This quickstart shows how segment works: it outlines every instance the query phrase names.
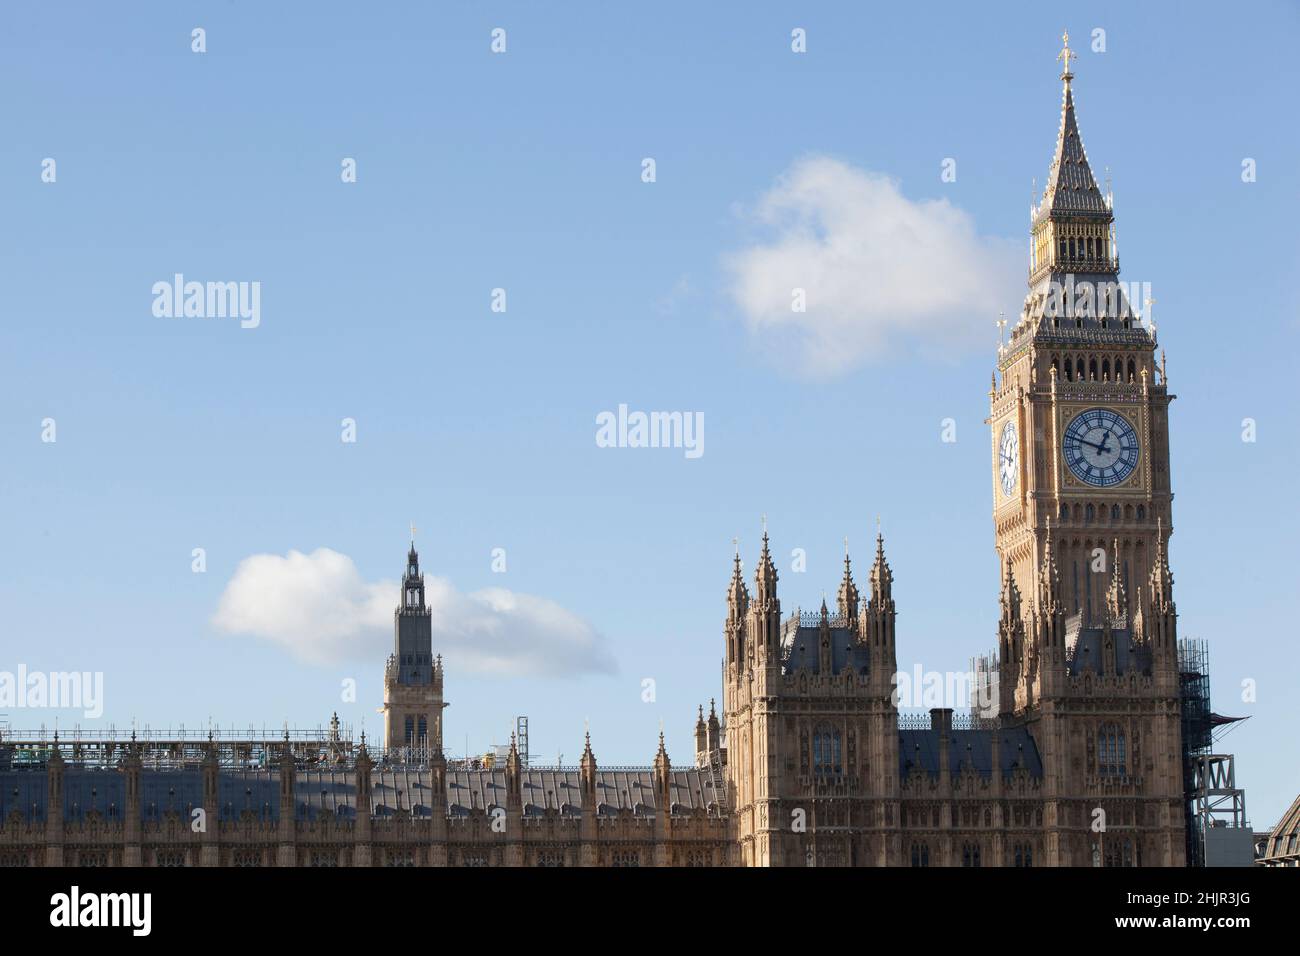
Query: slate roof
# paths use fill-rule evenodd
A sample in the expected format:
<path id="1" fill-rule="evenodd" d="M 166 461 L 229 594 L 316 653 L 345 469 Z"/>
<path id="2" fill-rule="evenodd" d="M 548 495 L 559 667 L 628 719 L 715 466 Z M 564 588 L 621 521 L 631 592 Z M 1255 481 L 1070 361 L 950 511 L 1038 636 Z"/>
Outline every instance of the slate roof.
<path id="1" fill-rule="evenodd" d="M 1103 630 L 1098 627 L 1087 627 L 1072 631 L 1068 627 L 1066 636 L 1067 674 L 1075 678 L 1088 670 L 1098 673 L 1102 671 Z M 1151 652 L 1148 647 L 1135 643 L 1131 631 L 1127 628 L 1112 629 L 1112 638 L 1115 650 L 1115 673 L 1122 675 L 1133 673 L 1149 676 L 1152 672 Z"/>
<path id="2" fill-rule="evenodd" d="M 1110 213 L 1089 164 L 1079 131 L 1071 86 L 1067 82 L 1063 93 L 1062 116 L 1055 152 L 1038 215 L 1078 215 L 1108 218 Z"/>
<path id="3" fill-rule="evenodd" d="M 804 668 L 813 674 L 820 674 L 820 653 L 821 631 L 820 626 L 794 625 L 789 621 L 782 639 L 784 656 L 783 669 L 785 674 L 793 674 Z M 847 667 L 860 674 L 869 673 L 869 648 L 858 643 L 855 631 L 846 625 L 829 626 L 831 657 L 831 674 L 838 675 Z"/>
<path id="4" fill-rule="evenodd" d="M 986 780 L 992 777 L 992 742 L 994 733 L 999 735 L 999 763 L 1004 779 L 1022 765 L 1034 779 L 1041 779 L 1043 771 L 1041 758 L 1036 743 L 1026 727 L 996 730 L 986 729 L 950 731 L 950 773 L 957 775 L 970 765 Z M 906 778 L 916 766 L 935 777 L 939 775 L 939 731 L 934 729 L 899 730 L 899 777 Z"/>
<path id="5" fill-rule="evenodd" d="M 331 816 L 349 819 L 356 816 L 356 774 L 349 769 L 297 772 L 295 776 L 296 818 L 305 822 Z M 238 820 L 246 810 L 259 819 L 274 821 L 279 819 L 279 779 L 277 770 L 223 770 L 218 776 L 218 806 L 221 820 Z M 124 776 L 114 769 L 68 768 L 64 776 L 64 820 L 80 820 L 93 810 L 110 819 L 119 818 L 125 805 Z M 183 816 L 203 802 L 201 770 L 141 770 L 141 817 L 146 823 L 160 820 L 171 810 Z M 615 768 L 596 771 L 597 814 L 610 815 L 625 811 L 652 816 L 658 810 L 653 768 Z M 428 769 L 376 769 L 372 773 L 372 814 L 379 818 L 410 810 L 417 818 L 431 815 Z M 576 817 L 580 812 L 579 770 L 535 768 L 522 771 L 523 814 L 537 817 L 551 810 Z M 450 816 L 484 814 L 506 802 L 505 770 L 447 771 L 447 805 Z M 46 818 L 48 785 L 44 768 L 0 771 L 0 820 L 16 809 L 24 820 Z M 710 773 L 697 768 L 670 769 L 670 813 L 678 814 L 717 805 Z"/>

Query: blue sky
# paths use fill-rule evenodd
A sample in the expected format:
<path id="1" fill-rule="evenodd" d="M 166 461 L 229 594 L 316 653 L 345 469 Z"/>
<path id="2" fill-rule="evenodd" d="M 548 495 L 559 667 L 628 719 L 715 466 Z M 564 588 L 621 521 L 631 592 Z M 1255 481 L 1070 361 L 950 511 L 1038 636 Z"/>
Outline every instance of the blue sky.
<path id="1" fill-rule="evenodd" d="M 1151 282 L 1172 391 L 1173 543 L 1180 635 L 1210 638 L 1215 709 L 1253 718 L 1229 736 L 1255 825 L 1270 825 L 1300 789 L 1294 612 L 1296 511 L 1288 493 L 1295 455 L 1296 238 L 1295 7 L 1271 2 L 1230 14 L 1210 5 L 1049 4 L 866 10 L 865 5 L 582 4 L 256 4 L 8 5 L 0 15 L 0 81 L 7 92 L 0 157 L 1 288 L 0 667 L 105 672 L 105 724 L 323 724 L 332 712 L 376 732 L 388 633 L 338 616 L 337 593 L 302 613 L 334 634 L 328 654 L 297 633 L 278 641 L 228 633 L 214 623 L 223 594 L 245 558 L 329 549 L 347 557 L 366 600 L 400 575 L 410 521 L 416 522 L 423 565 L 465 601 L 487 588 L 545 601 L 492 639 L 518 642 L 519 667 L 449 652 L 447 742 L 455 753 L 506 739 L 515 713 L 530 715 L 534 753 L 576 758 L 586 717 L 602 764 L 648 763 L 661 718 L 674 762 L 689 762 L 695 705 L 717 694 L 732 536 L 751 567 L 766 512 L 788 611 L 835 593 L 846 534 L 864 578 L 879 513 L 896 579 L 901 666 L 956 670 L 994 645 L 998 595 L 985 412 L 999 310 L 1019 311 L 1032 179 L 1046 177 L 1059 119 L 1059 33 L 1074 36 L 1078 118 L 1094 169 L 1112 174 L 1124 279 Z M 940 215 L 989 276 L 965 308 L 934 305 L 952 277 L 922 260 L 906 286 L 932 298 L 875 312 L 887 333 L 809 356 L 747 312 L 735 265 L 790 224 L 764 217 L 812 163 L 838 185 L 891 181 L 908 208 Z M 261 325 L 153 316 L 151 285 L 180 271 L 190 279 L 261 282 Z M 618 407 L 703 412 L 706 453 L 595 447 L 595 415 Z M 559 609 L 579 622 L 589 661 L 536 620 Z M 789 572 L 791 549 L 807 550 L 807 573 Z M 358 182 L 339 181 L 344 157 L 357 159 Z M 494 27 L 507 30 L 507 53 L 489 52 Z M 341 680 L 358 681 L 357 703 L 340 702 Z M 807 54 L 790 52 L 794 27 L 807 30 Z M 507 290 L 507 312 L 490 311 L 491 289 Z M 191 28 L 202 26 L 208 52 L 191 53 Z M 357 442 L 340 442 L 340 421 L 357 421 Z M 956 420 L 958 441 L 940 442 L 942 419 Z M 57 421 L 57 443 L 41 442 L 42 419 Z M 1240 440 L 1245 417 L 1258 421 L 1258 441 Z M 493 573 L 491 549 L 505 548 L 507 572 Z M 1242 159 L 1256 160 L 1257 182 L 1241 182 Z M 957 181 L 940 182 L 943 159 L 956 159 Z M 56 159 L 57 182 L 40 181 L 44 158 Z M 207 551 L 207 573 L 191 573 L 196 547 Z M 1088 49 L 1096 27 L 1106 30 L 1106 52 Z M 1239 699 L 1245 679 L 1258 682 L 1254 704 Z M 643 158 L 656 160 L 656 182 L 642 182 Z M 1005 250 L 1021 253 L 1008 285 Z"/>

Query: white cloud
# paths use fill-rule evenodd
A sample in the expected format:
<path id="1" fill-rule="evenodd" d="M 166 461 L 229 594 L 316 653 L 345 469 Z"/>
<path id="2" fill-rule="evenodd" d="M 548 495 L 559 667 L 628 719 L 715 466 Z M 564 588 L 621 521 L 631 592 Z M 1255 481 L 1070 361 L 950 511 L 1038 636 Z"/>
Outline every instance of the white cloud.
<path id="1" fill-rule="evenodd" d="M 748 212 L 767 234 L 725 260 L 731 281 L 731 293 L 758 345 L 794 363 L 794 371 L 806 375 L 833 375 L 888 354 L 894 346 L 905 344 L 936 354 L 977 347 L 994 349 L 998 311 L 1015 318 L 1025 293 L 1024 245 L 1005 239 L 978 236 L 973 218 L 944 199 L 913 201 L 903 196 L 896 181 L 827 157 L 812 157 L 796 162 Z M 792 289 L 806 289 L 807 312 L 792 311 Z"/>
<path id="2" fill-rule="evenodd" d="M 365 582 L 350 557 L 324 547 L 307 554 L 292 550 L 285 556 L 258 553 L 241 561 L 221 597 L 212 624 L 222 632 L 254 636 L 272 642 L 313 663 L 326 664 L 365 658 L 380 664 L 393 647 L 393 612 L 400 594 L 398 581 Z M 564 675 L 616 670 L 603 638 L 587 622 L 549 599 L 494 587 L 463 595 L 448 580 L 426 574 L 426 601 L 431 610 L 434 649 L 452 666 L 465 672 L 504 675 Z"/>

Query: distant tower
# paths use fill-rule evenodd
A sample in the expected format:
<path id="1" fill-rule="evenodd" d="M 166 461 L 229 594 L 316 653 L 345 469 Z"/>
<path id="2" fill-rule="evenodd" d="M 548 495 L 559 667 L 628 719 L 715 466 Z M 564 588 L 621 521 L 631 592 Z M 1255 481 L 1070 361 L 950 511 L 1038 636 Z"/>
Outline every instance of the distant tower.
<path id="1" fill-rule="evenodd" d="M 405 749 L 441 754 L 443 740 L 441 712 L 447 705 L 443 700 L 443 671 L 441 657 L 432 656 L 431 613 L 425 602 L 425 583 L 419 567 L 412 527 L 412 539 L 401 589 L 401 600 L 395 611 L 395 649 L 388 659 L 385 676 L 385 700 L 384 704 L 386 745 L 391 754 Z"/>

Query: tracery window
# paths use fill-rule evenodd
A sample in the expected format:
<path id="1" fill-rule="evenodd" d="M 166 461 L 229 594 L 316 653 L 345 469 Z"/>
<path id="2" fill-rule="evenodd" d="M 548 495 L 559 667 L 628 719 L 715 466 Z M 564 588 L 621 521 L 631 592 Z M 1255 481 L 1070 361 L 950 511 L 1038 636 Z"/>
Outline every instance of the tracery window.
<path id="1" fill-rule="evenodd" d="M 1109 723 L 1102 726 L 1098 733 L 1098 772 L 1101 777 L 1126 777 L 1126 742 L 1124 732 L 1117 724 Z"/>
<path id="2" fill-rule="evenodd" d="M 841 742 L 840 731 L 827 728 L 820 728 L 814 733 L 813 746 L 814 773 L 818 775 L 839 775 L 842 771 Z"/>

